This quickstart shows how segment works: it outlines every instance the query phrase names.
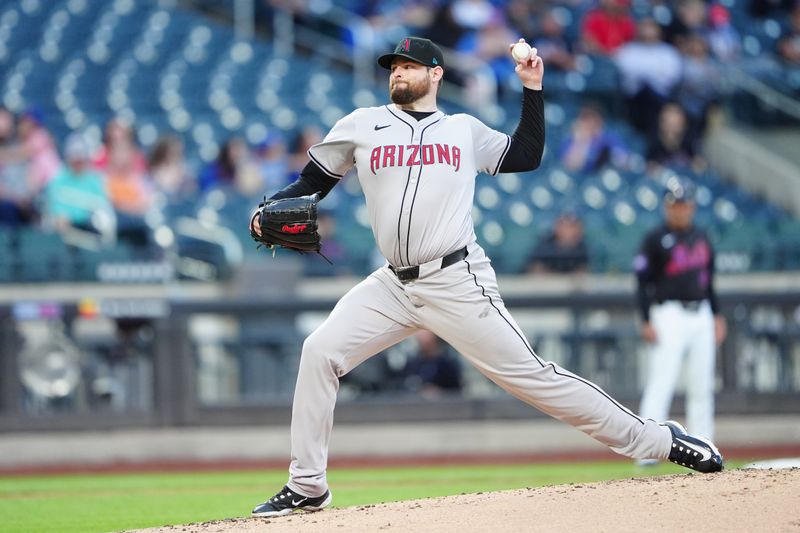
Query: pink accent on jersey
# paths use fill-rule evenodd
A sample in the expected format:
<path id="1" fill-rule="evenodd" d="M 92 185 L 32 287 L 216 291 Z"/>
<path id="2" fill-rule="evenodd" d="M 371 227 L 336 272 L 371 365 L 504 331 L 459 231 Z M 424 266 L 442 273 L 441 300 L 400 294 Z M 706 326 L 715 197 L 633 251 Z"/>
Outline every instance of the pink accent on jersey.
<path id="1" fill-rule="evenodd" d="M 708 267 L 711 255 L 708 245 L 705 241 L 698 241 L 691 248 L 683 243 L 676 245 L 672 252 L 669 263 L 666 265 L 665 272 L 670 276 L 674 276 L 685 272 L 692 269 Z"/>
<path id="2" fill-rule="evenodd" d="M 404 145 L 384 145 L 373 148 L 370 157 L 370 169 L 374 175 L 381 168 L 391 167 L 445 164 L 454 167 L 456 172 L 460 169 L 461 151 L 459 147 L 439 143 L 419 145 L 414 144 Z"/>

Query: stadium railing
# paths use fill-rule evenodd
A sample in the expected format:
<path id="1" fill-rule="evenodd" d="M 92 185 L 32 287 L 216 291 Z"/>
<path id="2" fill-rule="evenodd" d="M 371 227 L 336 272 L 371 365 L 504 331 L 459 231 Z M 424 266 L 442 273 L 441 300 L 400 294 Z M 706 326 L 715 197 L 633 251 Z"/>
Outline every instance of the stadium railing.
<path id="1" fill-rule="evenodd" d="M 344 281 L 316 285 L 303 291 L 316 296 L 298 299 L 294 266 L 287 264 L 273 269 L 269 278 L 282 280 L 279 286 L 265 284 L 264 271 L 255 271 L 235 289 L 210 285 L 70 287 L 57 285 L 8 291 L 0 308 L 0 431 L 220 425 L 282 424 L 289 420 L 291 396 L 303 338 L 331 309 Z M 638 405 L 645 359 L 634 313 L 634 298 L 627 277 L 534 278 L 525 276 L 500 280 L 506 291 L 505 301 L 539 354 L 594 381 L 631 408 Z M 730 336 L 721 349 L 718 370 L 717 405 L 719 414 L 797 413 L 800 408 L 800 323 L 797 318 L 800 289 L 795 281 L 771 275 L 743 286 L 740 279 L 723 280 L 720 301 L 729 322 Z M 493 386 L 469 366 L 463 365 L 464 390 L 432 400 L 393 386 L 374 386 L 392 382 L 405 351 L 400 348 L 370 360 L 342 380 L 336 420 L 353 422 L 518 418 L 543 416 Z M 679 398 L 674 410 L 681 414 L 683 406 Z"/>

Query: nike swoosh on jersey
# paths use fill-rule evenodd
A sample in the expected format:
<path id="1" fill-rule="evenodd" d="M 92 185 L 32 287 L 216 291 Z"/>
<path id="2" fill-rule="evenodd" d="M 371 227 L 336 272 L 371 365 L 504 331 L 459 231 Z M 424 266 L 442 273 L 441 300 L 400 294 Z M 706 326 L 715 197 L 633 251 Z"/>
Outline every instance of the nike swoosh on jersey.
<path id="1" fill-rule="evenodd" d="M 678 438 L 675 439 L 683 444 L 687 447 L 700 453 L 702 457 L 702 461 L 708 461 L 711 457 L 711 452 L 704 448 L 694 444 Z"/>
<path id="2" fill-rule="evenodd" d="M 387 128 L 391 126 L 392 125 L 387 125 L 381 126 L 375 125 L 374 128 L 375 131 L 379 131 L 379 130 Z"/>
<path id="3" fill-rule="evenodd" d="M 302 499 L 295 501 L 296 500 L 292 500 L 292 505 L 296 506 L 303 502 L 307 500 L 309 498 L 302 498 Z"/>

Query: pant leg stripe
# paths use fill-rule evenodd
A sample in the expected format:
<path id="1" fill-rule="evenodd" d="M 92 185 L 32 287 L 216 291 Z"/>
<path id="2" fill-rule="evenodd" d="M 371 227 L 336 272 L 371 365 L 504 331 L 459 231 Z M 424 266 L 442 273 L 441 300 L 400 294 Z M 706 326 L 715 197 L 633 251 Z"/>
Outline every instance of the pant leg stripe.
<path id="1" fill-rule="evenodd" d="M 539 358 L 522 335 L 509 321 L 495 304 L 490 295 L 487 294 L 485 288 L 478 282 L 476 274 L 472 272 L 470 263 L 466 258 L 464 261 L 467 265 L 468 272 L 473 278 L 475 284 L 481 291 L 483 296 L 487 298 L 491 306 L 496 309 L 501 317 L 509 326 L 520 339 L 532 356 L 543 368 L 549 366 L 555 374 L 582 382 L 595 390 L 606 398 L 625 413 L 632 417 L 640 423 L 645 424 L 641 418 L 619 403 L 595 384 L 585 379 L 573 374 L 564 374 L 558 371 L 553 363 L 547 364 Z"/>

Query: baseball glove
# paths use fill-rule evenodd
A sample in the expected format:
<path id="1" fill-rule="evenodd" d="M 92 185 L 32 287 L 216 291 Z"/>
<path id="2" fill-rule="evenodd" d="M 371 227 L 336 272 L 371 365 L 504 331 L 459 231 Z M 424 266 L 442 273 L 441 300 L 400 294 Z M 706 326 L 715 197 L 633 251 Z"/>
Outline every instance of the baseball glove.
<path id="1" fill-rule="evenodd" d="M 288 248 L 300 252 L 320 252 L 321 246 L 321 239 L 317 229 L 317 204 L 319 200 L 319 193 L 311 195 L 274 200 L 266 200 L 260 204 L 251 218 L 250 231 L 251 236 L 257 243 L 271 248 L 276 247 Z M 253 221 L 258 217 L 260 228 L 260 236 L 253 228 Z"/>

